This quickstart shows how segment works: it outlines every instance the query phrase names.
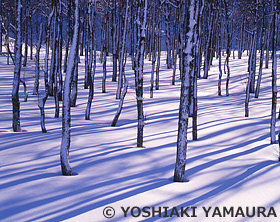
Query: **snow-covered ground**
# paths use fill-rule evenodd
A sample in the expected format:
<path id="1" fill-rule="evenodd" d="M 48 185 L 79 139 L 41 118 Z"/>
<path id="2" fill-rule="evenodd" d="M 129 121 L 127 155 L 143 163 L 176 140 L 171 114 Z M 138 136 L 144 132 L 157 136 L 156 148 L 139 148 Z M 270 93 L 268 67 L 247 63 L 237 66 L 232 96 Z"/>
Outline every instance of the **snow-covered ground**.
<path id="1" fill-rule="evenodd" d="M 144 132 L 144 148 L 136 148 L 136 127 L 137 123 L 136 102 L 134 87 L 134 74 L 130 69 L 130 61 L 128 61 L 126 74 L 130 83 L 122 113 L 116 127 L 110 127 L 119 102 L 114 98 L 118 84 L 111 82 L 112 62 L 108 63 L 107 93 L 101 93 L 102 64 L 98 64 L 95 85 L 95 92 L 90 120 L 84 120 L 88 91 L 82 88 L 84 75 L 83 58 L 79 70 L 79 89 L 77 107 L 72 108 L 72 131 L 70 157 L 72 169 L 77 175 L 68 177 L 61 176 L 59 154 L 61 138 L 61 118 L 54 119 L 54 99 L 49 97 L 46 106 L 46 134 L 41 133 L 40 122 L 40 114 L 37 104 L 37 96 L 32 95 L 35 65 L 30 61 L 28 67 L 22 69 L 22 77 L 27 83 L 29 95 L 28 102 L 21 103 L 21 124 L 23 133 L 12 133 L 12 107 L 11 97 L 13 73 L 13 65 L 6 65 L 6 57 L 0 56 L 0 62 L 0 221 L 156 221 L 279 221 L 280 213 L 280 164 L 278 160 L 278 144 L 271 145 L 269 135 L 271 104 L 271 69 L 265 69 L 259 99 L 250 98 L 250 118 L 244 118 L 244 106 L 247 69 L 247 57 L 240 60 L 230 60 L 231 73 L 230 88 L 230 96 L 217 97 L 218 62 L 215 60 L 208 79 L 198 79 L 198 86 L 199 109 L 198 114 L 198 141 L 191 141 L 191 118 L 189 128 L 186 172 L 185 177 L 190 182 L 180 183 L 172 182 L 175 162 L 180 84 L 178 78 L 175 86 L 171 85 L 172 71 L 165 68 L 164 57 L 161 62 L 160 83 L 160 90 L 155 91 L 153 100 L 149 98 L 149 90 L 151 63 L 146 60 L 145 71 L 145 92 L 144 109 L 146 118 Z M 269 218 L 264 218 L 262 214 L 251 218 L 241 216 L 239 206 L 245 213 L 248 206 L 251 213 L 253 208 L 266 207 L 265 215 L 271 213 Z M 173 207 L 192 207 L 187 212 L 195 217 L 177 217 Z M 220 217 L 216 206 L 220 209 L 233 207 L 234 216 Z M 112 215 L 113 211 L 107 206 L 115 208 L 115 216 L 110 219 L 105 218 L 103 212 Z M 155 217 L 145 217 L 152 212 L 152 206 L 157 212 L 160 208 L 162 213 L 155 212 Z M 138 218 L 139 208 L 149 207 Z M 204 210 L 212 207 L 207 218 Z M 23 97 L 23 88 L 20 88 L 21 101 Z M 126 218 L 121 206 L 125 211 L 129 208 Z M 225 82 L 223 82 L 223 95 L 225 95 Z M 278 217 L 273 217 L 273 208 Z M 164 217 L 172 214 L 172 218 Z"/>

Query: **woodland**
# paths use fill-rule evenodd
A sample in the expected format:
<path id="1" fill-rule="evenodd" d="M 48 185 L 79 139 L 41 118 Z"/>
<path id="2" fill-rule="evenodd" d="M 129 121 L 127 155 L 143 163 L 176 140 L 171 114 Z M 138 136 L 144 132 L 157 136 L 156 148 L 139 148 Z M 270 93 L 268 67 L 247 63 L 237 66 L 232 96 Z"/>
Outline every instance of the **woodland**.
<path id="1" fill-rule="evenodd" d="M 71 135 L 71 110 L 76 108 L 78 93 L 78 82 L 82 80 L 84 89 L 88 90 L 84 120 L 94 118 L 91 113 L 95 90 L 95 74 L 97 66 L 102 66 L 102 93 L 106 94 L 108 81 L 116 85 L 115 98 L 120 103 L 111 124 L 112 128 L 118 125 L 128 88 L 125 66 L 129 65 L 134 73 L 134 84 L 137 114 L 137 147 L 142 147 L 145 140 L 145 102 L 143 92 L 144 85 L 143 78 L 149 79 L 149 91 L 146 96 L 153 98 L 155 91 L 160 90 L 161 70 L 163 66 L 171 72 L 170 85 L 180 84 L 180 104 L 178 110 L 177 150 L 174 177 L 174 182 L 183 182 L 185 173 L 188 123 L 192 124 L 192 140 L 198 140 L 199 118 L 197 89 L 198 80 L 207 78 L 214 60 L 218 61 L 217 95 L 230 97 L 231 71 L 230 59 L 238 60 L 247 57 L 247 79 L 244 104 L 244 116 L 250 118 L 250 99 L 259 97 L 261 92 L 263 69 L 269 69 L 271 73 L 271 103 L 270 142 L 275 145 L 277 131 L 276 127 L 277 111 L 277 51 L 279 43 L 279 15 L 280 3 L 275 0 L 219 0 L 158 0 L 154 1 L 142 0 L 102 0 L 64 1 L 22 0 L 10 1 L 0 0 L 0 55 L 6 57 L 7 65 L 14 64 L 13 85 L 11 93 L 12 111 L 12 128 L 14 132 L 21 132 L 24 127 L 21 123 L 21 102 L 28 102 L 28 95 L 37 96 L 41 119 L 40 123 L 42 133 L 47 133 L 48 124 L 45 120 L 45 105 L 48 98 L 53 98 L 54 119 L 61 117 L 62 135 L 60 153 L 62 175 L 72 175 L 69 158 Z M 28 61 L 34 62 L 33 88 L 28 90 L 21 70 L 28 65 Z M 144 64 L 146 60 L 151 62 L 151 68 L 146 70 Z M 24 99 L 20 102 L 19 93 L 22 85 Z M 108 71 L 108 63 L 112 63 L 112 70 Z M 225 89 L 221 87 L 223 77 L 225 81 Z"/>
<path id="2" fill-rule="evenodd" d="M 277 103 L 278 93 L 279 24 L 280 2 L 276 0 L 70 0 L 0 0 L 0 190 L 0 221 L 105 221 L 103 207 L 112 206 L 116 209 L 115 221 L 133 221 L 141 218 L 124 218 L 119 207 L 147 206 L 195 206 L 200 217 L 199 207 L 221 206 L 229 210 L 231 206 L 274 207 L 280 216 L 279 175 L 279 130 L 280 108 Z M 154 221 L 150 218 L 142 217 L 142 221 Z M 213 221 L 225 221 L 215 217 Z"/>

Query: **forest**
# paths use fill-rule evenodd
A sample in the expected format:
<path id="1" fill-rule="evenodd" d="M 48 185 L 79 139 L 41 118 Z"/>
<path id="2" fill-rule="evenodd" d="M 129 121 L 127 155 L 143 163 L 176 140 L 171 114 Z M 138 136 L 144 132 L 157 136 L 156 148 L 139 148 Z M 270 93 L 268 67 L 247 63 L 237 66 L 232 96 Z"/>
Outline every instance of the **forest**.
<path id="1" fill-rule="evenodd" d="M 187 141 L 186 137 L 189 116 L 193 122 L 193 140 L 197 140 L 197 78 L 203 78 L 207 79 L 213 58 L 219 59 L 219 70 L 218 95 L 222 95 L 221 88 L 222 73 L 226 74 L 226 96 L 229 96 L 230 70 L 229 57 L 237 56 L 240 60 L 245 50 L 248 56 L 248 81 L 246 90 L 245 111 L 245 116 L 249 117 L 249 104 L 251 92 L 257 99 L 259 95 L 263 68 L 268 68 L 269 53 L 271 52 L 272 62 L 272 82 L 271 143 L 276 143 L 275 127 L 276 119 L 277 90 L 276 79 L 276 54 L 278 31 L 278 17 L 279 3 L 275 1 L 139 1 L 56 1 L 49 2 L 41 1 L 17 1 L 15 5 L 9 1 L 1 1 L 1 52 L 3 47 L 7 49 L 7 57 L 11 57 L 15 66 L 12 97 L 13 109 L 13 132 L 21 132 L 20 115 L 20 105 L 18 93 L 20 84 L 26 85 L 21 78 L 21 66 L 26 66 L 28 57 L 35 60 L 36 66 L 35 71 L 33 95 L 38 95 L 38 105 L 41 113 L 41 125 L 43 133 L 47 132 L 45 124 L 44 106 L 48 97 L 53 96 L 55 100 L 55 118 L 59 117 L 59 101 L 63 101 L 62 122 L 61 162 L 63 175 L 71 175 L 71 170 L 68 158 L 70 146 L 70 107 L 76 107 L 79 56 L 85 56 L 85 73 L 81 74 L 84 79 L 84 88 L 89 90 L 87 108 L 85 112 L 85 119 L 90 119 L 90 113 L 94 90 L 94 80 L 97 58 L 103 65 L 102 92 L 106 93 L 107 72 L 106 67 L 107 56 L 112 55 L 113 65 L 112 81 L 117 83 L 116 99 L 120 100 L 120 105 L 111 126 L 115 126 L 120 115 L 127 88 L 127 84 L 124 69 L 128 57 L 130 57 L 135 75 L 135 86 L 138 114 L 137 147 L 143 147 L 144 110 L 143 99 L 143 72 L 144 58 L 148 58 L 152 62 L 150 94 L 153 98 L 153 90 L 159 90 L 159 73 L 160 67 L 161 45 L 165 43 L 167 69 L 173 69 L 172 84 L 175 84 L 176 69 L 180 71 L 181 90 L 177 147 L 178 151 L 174 181 L 183 181 L 184 177 Z M 43 72 L 44 84 L 44 91 L 43 95 L 38 94 L 40 73 Z M 43 67 L 40 63 L 40 50 L 43 44 L 46 50 Z M 257 50 L 259 50 L 259 70 L 257 70 Z M 9 41 L 10 36 L 16 38 L 12 46 Z M 98 59 L 96 50 L 101 50 Z M 28 96 L 25 88 L 25 102 Z M 238 55 L 233 55 L 236 50 Z M 224 62 L 222 57 L 226 57 Z"/>
<path id="2" fill-rule="evenodd" d="M 33 132 L 45 143 L 43 153 L 48 151 L 48 144 L 55 142 L 59 159 L 55 165 L 60 165 L 62 175 L 71 176 L 81 175 L 78 168 L 73 171 L 70 163 L 72 146 L 81 146 L 87 149 L 92 145 L 88 137 L 84 141 L 82 136 L 91 136 L 97 147 L 107 140 L 103 136 L 112 137 L 112 145 L 115 135 L 121 141 L 133 134 L 132 147 L 145 154 L 146 144 L 155 148 L 159 142 L 149 143 L 152 131 L 155 137 L 160 135 L 158 129 L 168 128 L 169 119 L 176 122 L 176 130 L 172 131 L 172 143 L 162 138 L 163 148 L 172 144 L 174 157 L 171 161 L 173 173 L 172 182 L 187 182 L 193 170 L 187 168 L 189 146 L 196 146 L 198 150 L 204 138 L 209 138 L 203 131 L 205 126 L 213 122 L 213 127 L 223 127 L 223 115 L 236 117 L 235 109 L 225 110 L 238 100 L 238 109 L 240 130 L 250 139 L 250 133 L 254 134 L 259 125 L 265 126 L 260 137 L 265 139 L 263 147 L 279 143 L 280 133 L 276 125 L 280 115 L 277 111 L 277 62 L 279 46 L 279 22 L 280 2 L 276 0 L 85 0 L 60 0 L 56 1 L 32 0 L 0 0 L 0 35 L 1 83 L 5 89 L 10 85 L 9 91 L 2 91 L 0 105 L 11 104 L 3 106 L 1 123 L 9 119 L 9 124 L 4 123 L 0 131 L 14 133 L 8 134 L 22 145 L 29 136 L 31 142 Z M 152 118 L 160 117 L 165 108 L 170 111 L 159 120 L 158 126 L 148 130 L 149 124 L 153 122 Z M 280 160 L 278 147 L 273 146 L 274 161 Z M 209 122 L 203 119 L 205 106 L 211 115 Z M 103 133 L 101 137 L 93 133 L 100 124 Z M 255 121 L 249 129 L 241 127 L 247 121 Z M 255 117 L 258 112 L 267 114 L 263 123 L 263 117 Z M 217 132 L 212 138 L 215 142 L 217 137 L 224 138 Z M 238 156 L 249 151 L 244 150 L 233 154 Z M 97 155 L 107 155 L 106 149 Z M 242 140 L 239 144 L 249 145 Z M 265 130 L 269 131 L 269 135 L 263 134 Z M 236 89 L 242 86 L 242 92 Z M 109 176 L 104 172 L 103 178 Z M 7 133 L 2 137 L 9 138 Z M 122 134 L 126 127 L 130 128 Z M 77 137 L 80 127 L 81 133 Z M 85 162 L 84 168 L 89 165 Z M 207 154 L 201 155 L 207 158 Z"/>

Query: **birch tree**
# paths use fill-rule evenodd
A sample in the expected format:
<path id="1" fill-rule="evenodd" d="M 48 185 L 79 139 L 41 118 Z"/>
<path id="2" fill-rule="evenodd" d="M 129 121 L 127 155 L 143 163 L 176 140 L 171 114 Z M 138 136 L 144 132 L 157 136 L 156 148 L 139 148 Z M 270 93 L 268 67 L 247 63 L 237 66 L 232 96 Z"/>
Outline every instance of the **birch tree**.
<path id="1" fill-rule="evenodd" d="M 65 175 L 72 175 L 72 171 L 70 165 L 69 157 L 70 143 L 70 136 L 71 128 L 70 124 L 71 120 L 70 106 L 71 84 L 71 80 L 73 76 L 75 67 L 75 60 L 77 56 L 78 38 L 79 32 L 79 0 L 75 0 L 75 6 L 74 4 L 75 12 L 75 20 L 73 38 L 72 44 L 70 49 L 67 67 L 65 78 L 64 89 L 63 101 L 62 124 L 62 139 L 61 144 L 60 155 L 62 174 Z"/>
<path id="2" fill-rule="evenodd" d="M 273 2 L 273 13 L 272 30 L 273 34 L 272 35 L 272 100 L 271 115 L 270 132 L 271 142 L 272 144 L 276 143 L 275 127 L 276 123 L 276 115 L 277 95 L 277 55 L 276 57 L 278 38 L 278 20 L 279 22 L 278 13 L 278 9 L 277 5 L 280 4 L 275 0 Z"/>
<path id="3" fill-rule="evenodd" d="M 50 35 L 50 31 L 51 21 L 54 14 L 54 9 L 53 9 L 48 16 L 46 27 L 46 38 L 45 36 L 46 42 L 46 50 L 44 62 L 45 62 L 44 71 L 44 83 L 45 88 L 43 93 L 42 94 L 38 94 L 38 106 L 40 110 L 41 116 L 41 128 L 43 133 L 46 133 L 45 120 L 45 114 L 44 107 L 47 99 L 49 95 L 49 90 L 48 71 L 48 63 L 49 51 Z"/>
<path id="4" fill-rule="evenodd" d="M 96 30 L 95 26 L 96 10 L 96 2 L 92 3 L 94 4 L 92 6 L 91 0 L 89 0 L 88 5 L 89 3 L 88 10 L 88 15 L 89 17 L 88 22 L 89 24 L 88 40 L 87 42 L 90 54 L 89 59 L 89 65 L 88 69 L 89 75 L 89 93 L 87 106 L 85 115 L 85 119 L 88 120 L 90 119 L 90 111 L 94 94 L 94 82 L 96 66 Z"/>
<path id="5" fill-rule="evenodd" d="M 264 56 L 265 38 L 265 14 L 265 4 L 266 3 L 262 2 L 262 13 L 263 11 L 262 20 L 262 26 L 260 40 L 260 60 L 259 71 L 257 83 L 255 93 L 255 98 L 258 98 L 260 90 L 260 86 L 262 77 L 263 61 Z"/>
<path id="6" fill-rule="evenodd" d="M 2 7 L 3 9 L 2 0 L 0 0 L 0 55 L 2 52 L 2 39 L 3 35 L 2 28 L 2 22 L 3 12 Z"/>
<path id="7" fill-rule="evenodd" d="M 112 44 L 113 62 L 113 68 L 112 81 L 116 82 L 117 80 L 117 18 L 116 20 L 117 14 L 117 7 L 116 0 L 113 0 L 113 12 L 112 16 L 113 21 L 112 28 Z"/>
<path id="8" fill-rule="evenodd" d="M 22 52 L 22 36 L 21 29 L 22 9 L 21 0 L 17 0 L 16 3 L 16 10 L 17 8 L 16 15 L 16 33 L 15 54 L 15 60 L 14 73 L 13 86 L 12 95 L 13 115 L 13 122 L 12 124 L 14 133 L 15 132 L 21 132 L 20 117 L 20 106 L 19 95 L 20 75 L 21 70 Z"/>
<path id="9" fill-rule="evenodd" d="M 188 31 L 186 35 L 186 40 L 183 57 L 184 61 L 183 71 L 181 81 L 181 93 L 180 98 L 179 117 L 178 126 L 177 147 L 177 151 L 175 168 L 174 175 L 174 182 L 184 182 L 184 178 L 186 161 L 187 139 L 187 134 L 189 111 L 189 105 L 190 99 L 189 101 L 190 91 L 190 77 L 194 67 L 195 55 L 195 44 L 196 46 L 195 37 L 195 27 L 197 24 L 195 18 L 195 14 L 196 16 L 195 10 L 199 10 L 199 5 L 200 1 L 191 0 L 188 9 L 189 16 L 187 17 Z"/>
<path id="10" fill-rule="evenodd" d="M 123 81 L 124 65 L 124 59 L 126 48 L 126 41 L 127 29 L 128 15 L 129 5 L 129 1 L 127 0 L 126 3 L 126 8 L 125 17 L 123 33 L 122 43 L 119 62 L 119 69 L 118 84 L 116 96 L 116 99 L 120 99 L 121 95 L 121 91 L 123 87 Z"/>
<path id="11" fill-rule="evenodd" d="M 146 0 L 138 0 L 138 4 L 137 21 L 136 20 L 137 26 L 137 36 L 135 64 L 135 86 L 136 90 L 137 110 L 138 116 L 137 137 L 137 147 L 142 147 L 143 145 L 143 135 L 144 123 L 143 102 L 143 75 L 144 57 L 145 37 L 146 33 L 145 28 L 146 30 L 147 13 L 148 1 Z"/>
<path id="12" fill-rule="evenodd" d="M 229 59 L 231 52 L 231 37 L 229 25 L 229 17 L 230 13 L 228 8 L 228 4 L 227 0 L 224 0 L 225 14 L 225 18 L 227 34 L 227 41 L 226 56 L 225 67 L 226 67 L 224 71 L 225 71 L 225 74 L 227 74 L 226 85 L 226 96 L 229 96 L 229 86 L 230 74 Z"/>
<path id="13" fill-rule="evenodd" d="M 38 95 L 39 82 L 40 72 L 40 52 L 42 40 L 43 26 L 42 22 L 40 25 L 40 29 L 39 33 L 38 40 L 36 47 L 35 61 L 36 65 L 35 70 L 35 79 L 34 84 L 33 95 Z"/>
<path id="14" fill-rule="evenodd" d="M 126 79 L 124 71 L 125 65 L 124 56 L 126 45 L 126 38 L 127 28 L 128 16 L 129 4 L 129 0 L 126 1 L 126 6 L 125 21 L 123 33 L 122 44 L 120 59 L 119 61 L 120 61 L 119 80 L 118 84 L 117 93 L 116 99 L 120 99 L 119 106 L 115 116 L 111 125 L 111 126 L 115 126 L 121 113 L 125 96 L 126 96 L 128 85 L 128 83 Z M 122 83 L 124 79 L 124 89 L 122 86 Z M 123 91 L 121 95 L 121 89 L 123 88 Z"/>

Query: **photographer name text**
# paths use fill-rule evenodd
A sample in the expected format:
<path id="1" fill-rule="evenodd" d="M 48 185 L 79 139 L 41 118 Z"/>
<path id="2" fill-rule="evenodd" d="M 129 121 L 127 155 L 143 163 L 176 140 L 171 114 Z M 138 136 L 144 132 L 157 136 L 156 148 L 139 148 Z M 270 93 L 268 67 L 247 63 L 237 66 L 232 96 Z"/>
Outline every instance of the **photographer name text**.
<path id="1" fill-rule="evenodd" d="M 151 207 L 147 206 L 143 207 L 134 206 L 132 207 L 121 207 L 122 212 L 124 217 L 147 217 L 145 218 L 152 217 L 198 217 L 198 211 L 203 212 L 202 215 L 204 214 L 205 217 L 264 217 L 277 217 L 276 211 L 275 211 L 274 207 L 265 207 L 261 206 L 251 207 L 243 207 L 239 206 L 233 207 L 197 207 L 193 206 L 189 207 L 178 206 L 174 207 Z"/>

